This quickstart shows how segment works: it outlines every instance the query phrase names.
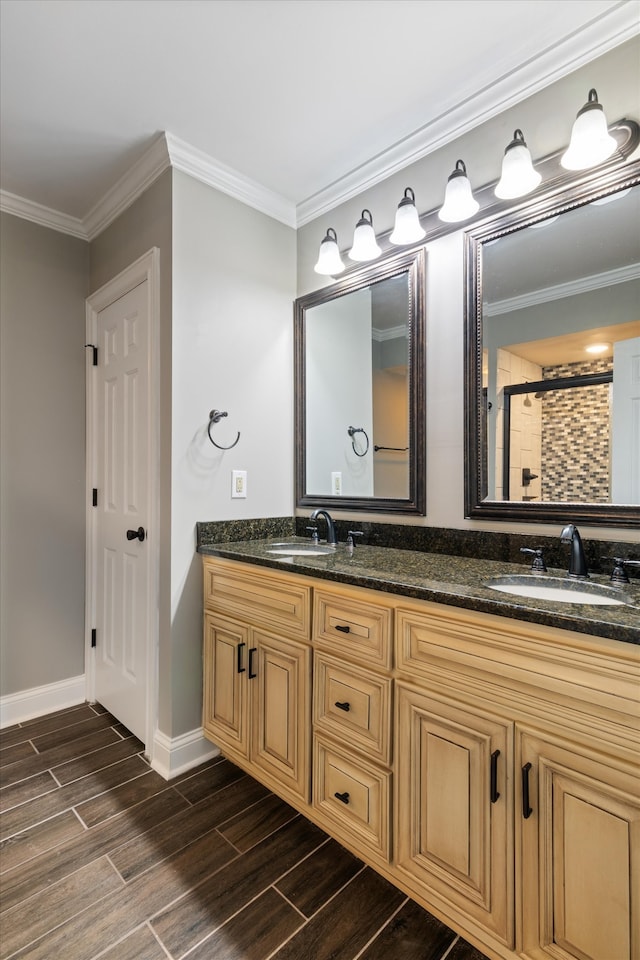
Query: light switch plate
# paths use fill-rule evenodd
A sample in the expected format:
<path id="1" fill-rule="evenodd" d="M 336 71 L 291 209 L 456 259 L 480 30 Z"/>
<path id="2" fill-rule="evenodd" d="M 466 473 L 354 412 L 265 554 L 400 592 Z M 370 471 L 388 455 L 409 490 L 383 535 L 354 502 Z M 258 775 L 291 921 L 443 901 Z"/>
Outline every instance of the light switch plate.
<path id="1" fill-rule="evenodd" d="M 231 498 L 247 498 L 247 471 L 243 470 L 232 470 L 232 479 Z"/>

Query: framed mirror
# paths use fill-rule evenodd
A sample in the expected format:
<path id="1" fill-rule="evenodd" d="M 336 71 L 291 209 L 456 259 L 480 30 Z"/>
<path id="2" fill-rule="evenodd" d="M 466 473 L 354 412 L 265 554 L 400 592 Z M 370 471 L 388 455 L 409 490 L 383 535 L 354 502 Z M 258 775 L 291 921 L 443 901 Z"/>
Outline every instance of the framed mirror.
<path id="1" fill-rule="evenodd" d="M 481 223 L 465 233 L 467 298 L 465 348 L 466 517 L 539 521 L 578 521 L 630 527 L 640 526 L 640 208 L 640 161 L 615 168 Z"/>
<path id="2" fill-rule="evenodd" d="M 424 313 L 426 254 L 423 247 L 390 256 L 370 266 L 356 270 L 331 285 L 296 300 L 294 314 L 295 374 L 296 506 L 425 515 L 425 370 Z"/>

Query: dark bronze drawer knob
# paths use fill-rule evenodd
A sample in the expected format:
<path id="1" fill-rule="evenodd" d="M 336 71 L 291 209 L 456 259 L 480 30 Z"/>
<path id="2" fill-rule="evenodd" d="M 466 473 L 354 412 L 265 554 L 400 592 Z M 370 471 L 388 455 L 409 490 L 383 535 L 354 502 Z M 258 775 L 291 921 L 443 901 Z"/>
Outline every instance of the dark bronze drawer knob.
<path id="1" fill-rule="evenodd" d="M 335 702 L 335 706 L 341 710 L 348 712 L 350 711 L 350 706 L 349 702 Z"/>
<path id="2" fill-rule="evenodd" d="M 348 805 L 349 801 L 349 792 L 345 792 L 341 793 L 337 792 L 333 795 L 338 799 L 344 804 Z"/>
<path id="3" fill-rule="evenodd" d="M 349 633 L 350 631 L 350 626 L 348 625 L 336 625 L 335 628 L 337 630 L 344 633 Z"/>

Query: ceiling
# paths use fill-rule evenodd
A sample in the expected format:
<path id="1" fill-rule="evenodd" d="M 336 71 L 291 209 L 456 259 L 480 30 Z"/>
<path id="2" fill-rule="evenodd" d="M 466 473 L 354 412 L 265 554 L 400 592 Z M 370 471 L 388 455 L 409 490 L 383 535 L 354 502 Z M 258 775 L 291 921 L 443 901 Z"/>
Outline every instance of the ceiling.
<path id="1" fill-rule="evenodd" d="M 0 145 L 0 201 L 22 201 L 82 221 L 165 130 L 183 147 L 194 150 L 200 164 L 210 161 L 228 177 L 266 191 L 281 200 L 295 225 L 340 201 L 416 159 L 640 31 L 639 0 L 468 0 L 0 0 Z"/>

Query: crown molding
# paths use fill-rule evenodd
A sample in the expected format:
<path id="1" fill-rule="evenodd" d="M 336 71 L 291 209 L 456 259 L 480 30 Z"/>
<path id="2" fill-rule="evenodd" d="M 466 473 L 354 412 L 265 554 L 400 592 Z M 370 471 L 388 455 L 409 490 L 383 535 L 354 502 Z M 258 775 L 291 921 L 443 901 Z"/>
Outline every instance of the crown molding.
<path id="1" fill-rule="evenodd" d="M 14 215 L 21 218 L 55 230 L 85 240 L 89 239 L 82 220 L 13 194 L 4 190 L 0 190 L 0 211 Z"/>
<path id="2" fill-rule="evenodd" d="M 206 184 L 291 227 L 296 228 L 296 217 L 295 204 L 275 192 L 244 176 L 233 169 L 215 160 L 210 156 L 167 132 L 165 135 L 171 166 Z"/>
<path id="3" fill-rule="evenodd" d="M 521 65 L 412 134 L 324 189 L 297 205 L 297 226 L 301 227 L 449 143 L 636 35 L 640 32 L 636 3 L 621 3 L 576 33 L 555 43 L 542 54 Z"/>
<path id="4" fill-rule="evenodd" d="M 127 171 L 103 196 L 90 210 L 83 220 L 89 241 L 93 239 L 99 234 L 139 197 L 170 165 L 170 161 L 165 132 L 163 132 L 151 144 L 140 157 Z"/>
<path id="5" fill-rule="evenodd" d="M 483 316 L 496 316 L 520 310 L 543 303 L 577 295 L 637 279 L 640 279 L 640 264 L 635 263 L 608 271 L 540 289 L 524 294 L 492 303 L 483 303 Z"/>

